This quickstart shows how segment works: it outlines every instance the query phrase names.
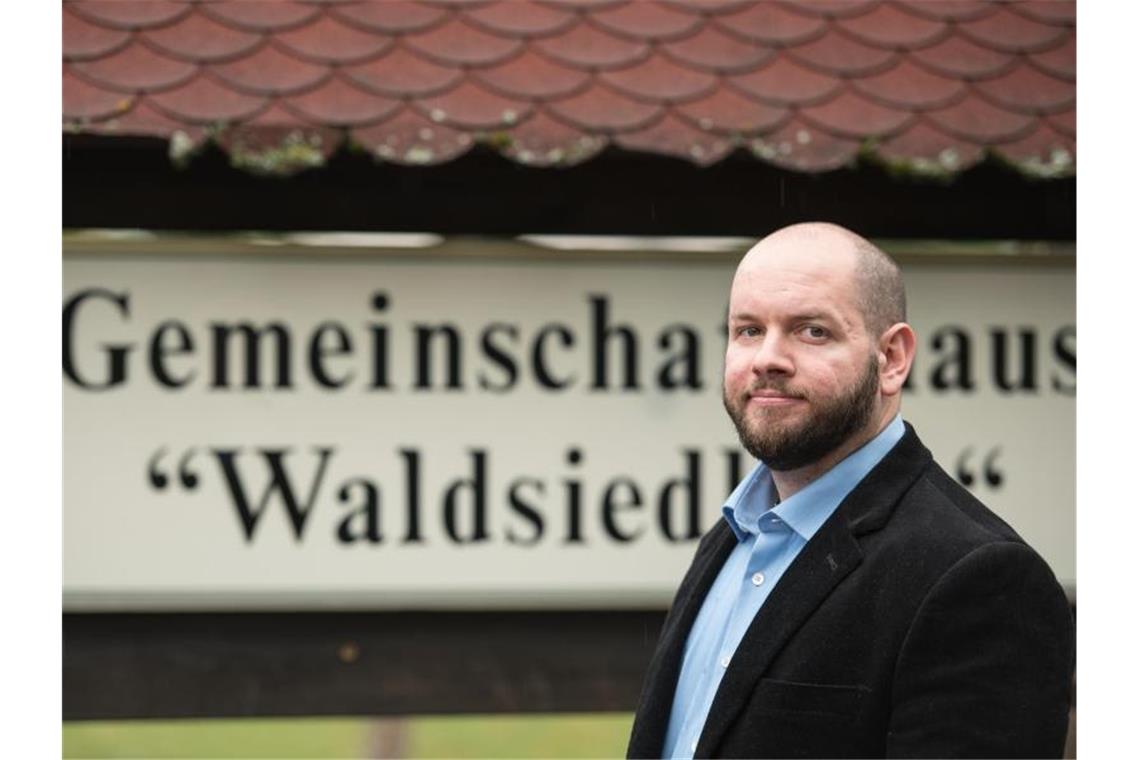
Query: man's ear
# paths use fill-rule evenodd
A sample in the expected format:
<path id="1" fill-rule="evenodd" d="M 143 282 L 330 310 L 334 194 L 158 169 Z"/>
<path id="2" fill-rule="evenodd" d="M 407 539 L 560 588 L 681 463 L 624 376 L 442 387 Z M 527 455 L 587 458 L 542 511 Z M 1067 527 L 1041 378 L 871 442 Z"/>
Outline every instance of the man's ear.
<path id="1" fill-rule="evenodd" d="M 878 348 L 880 387 L 882 393 L 887 396 L 894 396 L 901 392 L 902 387 L 911 369 L 916 354 L 917 340 L 914 330 L 906 323 L 896 323 L 883 333 L 879 340 Z"/>

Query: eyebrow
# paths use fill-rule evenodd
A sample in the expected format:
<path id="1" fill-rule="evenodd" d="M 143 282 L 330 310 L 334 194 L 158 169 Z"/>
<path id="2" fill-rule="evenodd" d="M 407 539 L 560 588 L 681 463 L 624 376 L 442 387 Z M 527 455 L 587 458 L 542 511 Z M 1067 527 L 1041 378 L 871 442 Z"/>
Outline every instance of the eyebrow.
<path id="1" fill-rule="evenodd" d="M 839 320 L 834 315 L 824 311 L 811 311 L 807 312 L 803 312 L 789 316 L 787 321 L 810 321 L 823 320 L 835 322 Z M 754 314 L 747 312 L 731 314 L 727 317 L 730 322 L 749 321 L 755 321 L 757 318 Z"/>

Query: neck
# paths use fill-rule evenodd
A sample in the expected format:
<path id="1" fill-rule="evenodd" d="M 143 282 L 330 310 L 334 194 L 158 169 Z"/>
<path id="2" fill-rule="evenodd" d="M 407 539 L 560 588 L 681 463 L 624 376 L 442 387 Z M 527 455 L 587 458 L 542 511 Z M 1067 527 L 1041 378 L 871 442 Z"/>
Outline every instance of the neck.
<path id="1" fill-rule="evenodd" d="M 781 502 L 785 501 L 796 493 L 802 490 L 823 475 L 848 456 L 878 435 L 894 418 L 898 410 L 893 405 L 889 405 L 859 433 L 852 436 L 839 446 L 817 461 L 794 470 L 771 471 L 772 478 Z"/>

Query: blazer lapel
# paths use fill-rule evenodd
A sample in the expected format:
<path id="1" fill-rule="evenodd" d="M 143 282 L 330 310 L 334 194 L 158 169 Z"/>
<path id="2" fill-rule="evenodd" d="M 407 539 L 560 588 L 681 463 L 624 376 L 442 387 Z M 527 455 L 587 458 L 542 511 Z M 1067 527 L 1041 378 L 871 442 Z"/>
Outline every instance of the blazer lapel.
<path id="1" fill-rule="evenodd" d="M 737 543 L 735 535 L 723 520 L 719 520 L 709 534 L 706 547 L 699 552 L 688 575 L 681 585 L 658 642 L 654 656 L 649 666 L 628 749 L 628 757 L 661 757 L 662 750 L 688 634 L 708 592 L 728 556 Z"/>
<path id="2" fill-rule="evenodd" d="M 699 739 L 696 757 L 710 756 L 747 701 L 761 675 L 784 644 L 831 592 L 833 588 L 861 562 L 862 554 L 845 521 L 832 519 L 834 514 L 811 539 L 784 574 L 745 633 L 720 684 Z"/>

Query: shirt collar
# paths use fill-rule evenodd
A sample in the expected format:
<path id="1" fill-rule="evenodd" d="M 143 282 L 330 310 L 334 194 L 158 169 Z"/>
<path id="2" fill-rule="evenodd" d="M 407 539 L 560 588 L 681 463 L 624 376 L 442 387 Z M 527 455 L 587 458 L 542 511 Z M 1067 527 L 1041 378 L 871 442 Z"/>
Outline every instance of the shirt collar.
<path id="1" fill-rule="evenodd" d="M 723 507 L 724 518 L 739 540 L 754 536 L 772 524 L 785 523 L 806 541 L 810 539 L 847 495 L 894 446 L 906 431 L 900 414 L 871 440 L 849 455 L 823 475 L 785 501 L 776 504 L 777 493 L 769 469 L 760 461 L 727 499 Z M 770 513 L 779 519 L 774 521 L 766 514 Z"/>

